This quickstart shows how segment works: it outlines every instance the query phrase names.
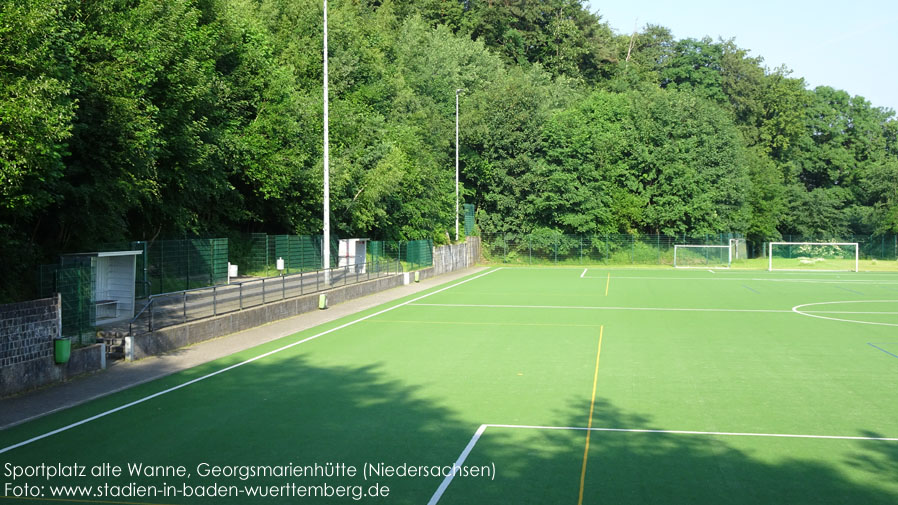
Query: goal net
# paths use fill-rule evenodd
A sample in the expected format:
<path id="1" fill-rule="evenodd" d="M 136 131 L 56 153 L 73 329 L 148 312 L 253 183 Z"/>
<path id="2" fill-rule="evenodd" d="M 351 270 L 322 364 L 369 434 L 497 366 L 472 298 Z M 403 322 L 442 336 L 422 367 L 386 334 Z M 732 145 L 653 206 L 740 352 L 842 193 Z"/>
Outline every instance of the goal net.
<path id="1" fill-rule="evenodd" d="M 674 266 L 678 268 L 729 268 L 732 261 L 732 247 L 728 245 L 674 245 Z"/>
<path id="2" fill-rule="evenodd" d="M 859 254 L 858 243 L 826 243 L 804 242 L 770 242 L 768 251 L 769 265 L 768 270 L 788 270 L 801 271 L 805 270 L 820 271 L 858 271 L 858 260 Z"/>

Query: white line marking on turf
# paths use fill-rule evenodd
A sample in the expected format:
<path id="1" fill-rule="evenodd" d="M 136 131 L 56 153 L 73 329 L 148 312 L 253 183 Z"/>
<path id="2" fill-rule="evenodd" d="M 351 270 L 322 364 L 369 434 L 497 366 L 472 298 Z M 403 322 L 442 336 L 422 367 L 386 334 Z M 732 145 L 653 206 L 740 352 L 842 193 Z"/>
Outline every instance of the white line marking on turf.
<path id="1" fill-rule="evenodd" d="M 851 300 L 849 301 L 844 301 L 822 302 L 813 303 L 798 305 L 792 308 L 792 311 L 798 314 L 816 318 L 860 324 L 867 324 L 872 325 L 898 327 L 897 323 L 891 323 L 867 321 L 862 321 L 830 317 L 816 314 L 817 311 L 806 311 L 798 310 L 804 307 L 808 307 L 820 305 L 840 304 L 849 303 L 898 303 L 898 300 Z"/>
<path id="2" fill-rule="evenodd" d="M 562 427 L 552 426 L 518 425 L 488 424 L 487 427 L 511 428 L 518 429 L 563 430 L 590 431 L 656 434 L 671 434 L 717 436 L 763 437 L 770 438 L 789 438 L 835 440 L 883 441 L 898 442 L 898 438 L 828 435 L 791 434 L 769 433 L 727 432 L 696 431 L 686 430 L 637 429 L 611 428 Z"/>
<path id="3" fill-rule="evenodd" d="M 894 281 L 878 279 L 843 279 L 839 280 L 827 279 L 785 279 L 763 278 L 731 277 L 716 276 L 711 278 L 707 277 L 697 277 L 693 276 L 673 277 L 647 276 L 616 276 L 615 279 L 636 280 L 661 280 L 684 281 L 756 281 L 779 282 L 813 283 L 834 284 L 850 284 L 873 285 L 891 285 L 898 284 L 898 280 Z M 585 276 L 586 279 L 604 279 L 603 277 L 589 276 Z"/>
<path id="4" fill-rule="evenodd" d="M 794 310 L 760 309 L 736 309 L 714 308 L 676 308 L 654 307 L 622 307 L 600 306 L 564 306 L 542 305 L 506 305 L 484 304 L 443 304 L 413 303 L 409 306 L 452 307 L 507 308 L 538 309 L 562 309 L 585 310 L 617 310 L 650 311 L 717 312 L 771 313 L 790 313 Z"/>
<path id="5" fill-rule="evenodd" d="M 583 272 L 581 274 L 580 278 L 584 278 L 585 275 L 588 269 L 586 268 L 584 268 Z"/>
<path id="6" fill-rule="evenodd" d="M 862 311 L 836 311 L 814 310 L 809 310 L 807 311 L 801 311 L 810 314 L 855 314 L 878 315 L 898 315 L 898 312 L 880 312 L 870 311 L 866 312 Z"/>
<path id="7" fill-rule="evenodd" d="M 710 269 L 708 269 L 709 272 L 713 274 L 717 274 L 716 273 L 714 270 Z"/>
<path id="8" fill-rule="evenodd" d="M 677 430 L 643 429 L 569 427 L 555 426 L 521 425 L 501 424 L 483 424 L 477 430 L 454 464 L 461 467 L 487 428 L 530 429 L 539 430 L 572 431 L 612 432 L 623 433 L 686 435 L 755 437 L 831 440 L 878 441 L 891 442 L 898 442 L 898 438 L 884 437 L 792 434 L 733 432 L 721 432 Z M 455 476 L 451 474 L 446 476 L 439 487 L 429 501 L 427 505 L 436 505 Z"/>
<path id="9" fill-rule="evenodd" d="M 455 463 L 456 466 L 462 466 L 488 425 L 482 424 L 478 429 L 458 458 Z M 453 479 L 455 472 L 452 472 L 446 476 L 434 494 L 429 501 L 427 505 L 435 505 L 439 500 Z"/>
<path id="10" fill-rule="evenodd" d="M 4 453 L 31 443 L 71 429 L 158 397 L 253 362 L 307 342 L 401 307 L 430 296 L 493 273 L 502 269 L 501 267 L 437 290 L 377 312 L 343 324 L 317 334 L 219 370 L 139 399 L 126 404 L 37 436 L 1 449 L 0 454 Z"/>

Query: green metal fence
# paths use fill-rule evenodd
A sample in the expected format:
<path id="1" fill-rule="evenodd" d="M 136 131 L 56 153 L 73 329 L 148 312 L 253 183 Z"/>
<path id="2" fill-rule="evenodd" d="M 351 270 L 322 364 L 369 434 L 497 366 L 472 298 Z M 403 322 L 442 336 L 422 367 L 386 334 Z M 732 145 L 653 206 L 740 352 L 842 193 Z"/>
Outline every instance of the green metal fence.
<path id="1" fill-rule="evenodd" d="M 190 239 L 121 242 L 102 244 L 96 251 L 138 250 L 142 252 L 136 259 L 135 295 L 138 299 L 161 293 L 209 286 L 227 283 L 227 264 L 229 260 L 229 246 L 227 238 L 196 238 Z"/>
<path id="2" fill-rule="evenodd" d="M 579 235 L 547 234 L 509 234 L 482 236 L 483 257 L 489 261 L 512 264 L 594 264 L 673 265 L 673 245 L 680 244 L 711 245 L 728 245 L 730 239 L 743 238 L 740 234 L 731 233 L 702 235 L 698 236 L 645 234 Z M 860 259 L 875 260 L 898 260 L 898 235 L 859 235 L 821 238 L 786 235 L 778 241 L 787 242 L 858 242 Z M 766 242 L 747 242 L 750 259 L 766 256 Z"/>
<path id="3" fill-rule="evenodd" d="M 482 256 L 489 261 L 512 264 L 632 264 L 636 265 L 663 264 L 673 265 L 674 245 L 687 244 L 728 245 L 730 238 L 741 238 L 735 234 L 724 234 L 696 236 L 642 235 L 617 234 L 600 236 L 552 234 L 534 234 L 530 235 L 505 234 L 482 236 Z"/>
<path id="4" fill-rule="evenodd" d="M 322 265 L 321 250 L 321 236 L 271 235 L 261 233 L 252 235 L 249 256 L 247 260 L 249 264 L 240 268 L 249 275 L 265 277 L 278 274 L 276 263 L 278 258 L 284 259 L 284 275 L 320 269 Z M 374 263 L 399 260 L 405 269 L 417 269 L 432 266 L 433 262 L 432 253 L 433 244 L 431 240 L 401 241 L 380 241 L 372 240 L 367 242 L 366 262 Z M 339 239 L 331 238 L 331 267 L 336 269 L 339 259 Z"/>
<path id="5" fill-rule="evenodd" d="M 262 233 L 251 234 L 251 243 L 248 264 L 240 267 L 249 275 L 265 277 L 279 274 L 277 270 L 277 260 L 281 257 L 284 261 L 284 271 L 280 273 L 287 275 L 300 272 L 322 269 L 321 236 L 289 235 L 270 235 Z M 331 267 L 337 266 L 339 242 L 337 238 L 331 238 Z"/>
<path id="6" fill-rule="evenodd" d="M 407 270 L 412 270 L 429 267 L 433 265 L 433 242 L 429 240 L 404 241 L 369 241 L 367 247 L 367 253 L 368 261 L 373 262 L 379 262 L 393 260 L 399 260 Z"/>
<path id="7" fill-rule="evenodd" d="M 475 206 L 472 204 L 464 204 L 464 224 L 465 236 L 470 236 L 475 234 Z"/>
<path id="8" fill-rule="evenodd" d="M 858 243 L 858 247 L 860 259 L 871 260 L 898 260 L 898 235 L 894 234 L 884 235 L 851 235 L 835 237 L 811 237 L 795 235 L 784 235 L 782 239 L 775 242 L 835 242 Z M 767 243 L 748 242 L 752 253 L 756 257 L 767 256 Z"/>
<path id="9" fill-rule="evenodd" d="M 163 240 L 151 242 L 136 241 L 130 244 L 131 249 L 144 251 L 143 259 L 138 258 L 137 293 L 138 298 L 154 294 L 205 287 L 227 282 L 228 238 L 215 238 L 213 239 L 197 239 Z"/>
<path id="10" fill-rule="evenodd" d="M 52 297 L 58 292 L 61 296 L 62 336 L 72 338 L 73 342 L 80 345 L 87 345 L 95 342 L 95 335 L 93 331 L 96 319 L 96 311 L 93 295 L 95 291 L 94 285 L 96 281 L 96 269 L 95 258 L 82 258 L 77 261 L 69 261 L 65 264 L 41 265 L 39 279 L 41 297 Z"/>

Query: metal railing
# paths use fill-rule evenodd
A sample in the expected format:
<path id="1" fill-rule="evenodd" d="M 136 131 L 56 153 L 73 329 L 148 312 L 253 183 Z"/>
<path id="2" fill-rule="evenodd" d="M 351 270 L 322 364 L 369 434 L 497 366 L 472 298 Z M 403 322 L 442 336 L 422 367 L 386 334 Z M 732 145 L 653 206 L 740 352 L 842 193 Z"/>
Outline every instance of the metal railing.
<path id="1" fill-rule="evenodd" d="M 262 278 L 203 288 L 151 295 L 144 306 L 129 323 L 129 335 L 152 332 L 166 327 L 207 318 L 338 287 L 396 274 L 403 272 L 400 260 L 389 260 L 304 272 L 297 274 Z"/>

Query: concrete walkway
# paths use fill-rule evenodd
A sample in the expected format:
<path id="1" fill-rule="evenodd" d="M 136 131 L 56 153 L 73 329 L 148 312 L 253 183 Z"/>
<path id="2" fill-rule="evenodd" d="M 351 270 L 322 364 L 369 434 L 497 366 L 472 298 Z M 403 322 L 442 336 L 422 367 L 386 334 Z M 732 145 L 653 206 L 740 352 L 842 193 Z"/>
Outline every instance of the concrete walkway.
<path id="1" fill-rule="evenodd" d="M 169 353 L 133 362 L 115 362 L 106 370 L 38 391 L 0 400 L 0 430 L 13 426 L 175 373 L 276 339 L 374 307 L 483 270 L 483 267 L 475 267 L 438 276 L 405 286 L 398 287 L 332 306 L 326 310 L 310 312 L 173 351 Z"/>

